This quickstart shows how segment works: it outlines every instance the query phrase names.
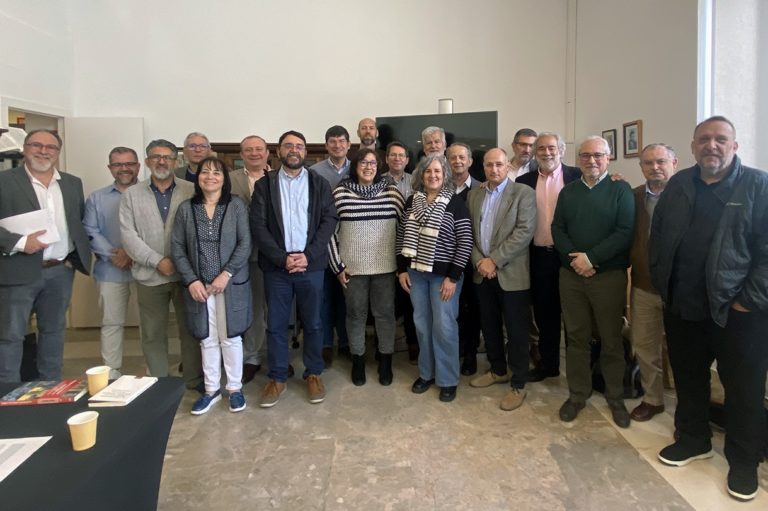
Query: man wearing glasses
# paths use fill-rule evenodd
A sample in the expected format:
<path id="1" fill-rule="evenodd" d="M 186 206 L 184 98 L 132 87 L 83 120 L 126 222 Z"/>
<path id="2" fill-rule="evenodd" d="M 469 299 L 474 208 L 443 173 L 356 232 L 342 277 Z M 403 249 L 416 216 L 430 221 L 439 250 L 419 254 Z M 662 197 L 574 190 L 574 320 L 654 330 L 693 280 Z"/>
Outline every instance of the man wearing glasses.
<path id="1" fill-rule="evenodd" d="M 94 275 L 99 293 L 99 301 L 102 311 L 101 340 L 101 351 L 104 364 L 110 367 L 110 379 L 119 378 L 122 363 L 124 323 L 132 286 L 131 266 L 133 262 L 122 246 L 118 213 L 121 197 L 128 188 L 136 184 L 140 166 L 137 154 L 134 150 L 126 147 L 116 147 L 110 150 L 108 167 L 114 179 L 113 183 L 92 193 L 86 201 L 83 223 L 90 240 L 90 246 L 96 257 L 94 268 Z"/>
<path id="2" fill-rule="evenodd" d="M 630 417 L 623 400 L 623 380 L 625 365 L 622 333 L 622 316 L 625 308 L 630 247 L 633 240 L 635 205 L 631 187 L 624 181 L 612 181 L 607 172 L 610 155 L 610 145 L 601 137 L 591 136 L 580 144 L 578 154 L 578 160 L 582 175 L 580 179 L 565 186 L 559 194 L 551 228 L 555 248 L 561 260 L 559 287 L 564 320 L 568 339 L 566 352 L 567 378 L 570 396 L 559 410 L 560 419 L 565 422 L 573 421 L 592 393 L 592 374 L 590 366 L 590 342 L 593 336 L 593 321 L 601 342 L 600 363 L 605 382 L 605 397 L 617 426 L 624 428 L 629 427 Z"/>
<path id="3" fill-rule="evenodd" d="M 173 168 L 178 155 L 176 146 L 167 140 L 154 140 L 147 146 L 145 164 L 151 173 L 150 178 L 131 187 L 123 194 L 119 209 L 120 231 L 125 251 L 132 261 L 131 272 L 135 281 L 140 315 L 142 348 L 150 374 L 156 377 L 169 376 L 167 327 L 169 316 L 169 302 L 173 301 L 180 341 L 184 380 L 187 388 L 203 392 L 201 355 L 199 344 L 187 332 L 184 321 L 185 307 L 182 293 L 186 290 L 178 283 L 180 279 L 170 256 L 170 239 L 174 218 L 179 204 L 193 195 L 194 189 L 192 184 L 174 176 Z"/>
<path id="4" fill-rule="evenodd" d="M 305 168 L 306 142 L 304 135 L 296 131 L 288 131 L 279 138 L 278 153 L 282 164 L 279 170 L 256 182 L 250 209 L 250 226 L 254 245 L 259 247 L 259 264 L 264 273 L 267 308 L 267 342 L 270 380 L 262 392 L 260 406 L 266 408 L 274 406 L 286 389 L 289 367 L 288 326 L 294 297 L 303 328 L 303 358 L 309 403 L 320 403 L 324 400 L 325 390 L 320 376 L 324 368 L 322 355 L 323 335 L 320 313 L 323 296 L 324 272 L 328 265 L 328 244 L 335 229 L 338 218 L 328 182 L 314 171 Z"/>
<path id="5" fill-rule="evenodd" d="M 31 313 L 36 313 L 38 330 L 37 347 L 37 368 L 41 380 L 60 380 L 63 360 L 63 348 L 66 322 L 65 314 L 70 302 L 75 268 L 87 276 L 90 267 L 91 255 L 87 235 L 82 225 L 84 206 L 82 183 L 78 177 L 59 172 L 57 168 L 62 142 L 58 134 L 49 130 L 34 130 L 27 135 L 24 142 L 24 162 L 22 166 L 0 173 L 0 219 L 41 210 L 45 212 L 47 224 L 52 228 L 23 234 L 0 227 L 0 340 L 0 382 L 19 382 L 24 338 Z"/>
<path id="6" fill-rule="evenodd" d="M 185 139 L 182 151 L 187 164 L 185 167 L 179 167 L 174 170 L 174 174 L 179 178 L 194 183 L 196 180 L 196 172 L 198 163 L 212 154 L 210 142 L 205 134 L 198 132 L 191 132 Z"/>

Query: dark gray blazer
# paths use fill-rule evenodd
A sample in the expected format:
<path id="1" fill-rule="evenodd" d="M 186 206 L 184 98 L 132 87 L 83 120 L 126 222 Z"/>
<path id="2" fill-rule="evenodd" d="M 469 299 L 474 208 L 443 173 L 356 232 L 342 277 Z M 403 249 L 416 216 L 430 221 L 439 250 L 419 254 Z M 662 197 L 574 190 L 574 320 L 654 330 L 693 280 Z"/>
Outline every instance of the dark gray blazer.
<path id="1" fill-rule="evenodd" d="M 242 335 L 250 325 L 252 320 L 251 287 L 249 283 L 248 257 L 251 251 L 251 239 L 248 222 L 248 210 L 242 200 L 234 195 L 226 208 L 222 222 L 220 233 L 220 247 L 219 254 L 223 269 L 233 275 L 224 291 L 228 338 Z M 199 228 L 195 222 L 191 200 L 185 200 L 178 208 L 174 222 L 171 241 L 171 254 L 182 283 L 186 288 L 193 282 L 199 280 L 200 264 L 197 232 Z M 193 300 L 189 292 L 185 291 L 184 296 L 186 308 L 186 322 L 191 335 L 197 339 L 203 339 L 209 336 L 207 305 Z"/>
<path id="2" fill-rule="evenodd" d="M 78 177 L 60 172 L 61 178 L 59 185 L 62 193 L 69 234 L 73 241 L 75 249 L 66 259 L 79 271 L 88 275 L 91 267 L 91 252 L 88 237 L 82 224 L 84 209 L 84 199 L 82 183 Z M 5 285 L 21 285 L 33 282 L 40 278 L 42 267 L 43 250 L 31 255 L 22 252 L 8 255 L 22 236 L 0 228 L 0 284 Z M 0 218 L 5 218 L 42 209 L 23 165 L 0 173 Z"/>

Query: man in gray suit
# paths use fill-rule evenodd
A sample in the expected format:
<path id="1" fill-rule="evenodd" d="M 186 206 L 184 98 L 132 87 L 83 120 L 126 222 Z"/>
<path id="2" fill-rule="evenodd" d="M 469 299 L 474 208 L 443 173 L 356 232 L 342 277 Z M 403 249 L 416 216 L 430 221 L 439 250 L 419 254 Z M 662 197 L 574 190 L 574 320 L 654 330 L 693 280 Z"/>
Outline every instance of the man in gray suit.
<path id="1" fill-rule="evenodd" d="M 192 132 L 186 136 L 182 150 L 187 165 L 183 167 L 179 167 L 174 170 L 175 177 L 194 183 L 196 179 L 196 172 L 198 163 L 207 157 L 212 155 L 211 145 L 207 136 L 199 132 Z"/>
<path id="2" fill-rule="evenodd" d="M 255 241 L 252 245 L 252 252 L 249 260 L 250 280 L 252 293 L 253 321 L 243 337 L 243 367 L 242 384 L 248 383 L 253 380 L 256 373 L 260 370 L 265 347 L 266 327 L 266 309 L 263 272 L 258 265 L 258 248 Z M 257 181 L 265 176 L 270 169 L 269 164 L 269 150 L 266 142 L 262 137 L 255 135 L 250 135 L 241 140 L 241 157 L 244 163 L 244 168 L 233 170 L 230 174 L 232 188 L 231 193 L 238 196 L 250 207 L 254 186 Z"/>
<path id="3" fill-rule="evenodd" d="M 468 199 L 468 207 L 472 221 L 474 243 L 471 258 L 475 271 L 474 275 L 480 307 L 480 318 L 491 370 L 469 382 L 472 387 L 487 387 L 496 383 L 511 382 L 511 390 L 500 402 L 501 409 L 509 411 L 521 407 L 526 395 L 525 386 L 528 376 L 528 326 L 530 319 L 529 247 L 536 225 L 536 195 L 531 188 L 507 179 L 508 157 L 503 149 L 495 148 L 485 154 L 483 164 L 488 186 L 470 191 Z M 507 332 L 507 356 L 505 360 L 502 320 Z"/>
<path id="4" fill-rule="evenodd" d="M 81 180 L 77 177 L 59 172 L 57 168 L 62 141 L 57 133 L 47 130 L 34 130 L 27 135 L 24 142 L 24 164 L 8 171 L 0 173 L 0 219 L 44 209 L 59 234 L 54 239 L 48 238 L 52 233 L 41 230 L 24 235 L 0 228 L 0 340 L 0 382 L 19 382 L 24 338 L 31 313 L 36 313 L 38 330 L 37 367 L 41 380 L 60 380 L 61 376 L 66 319 L 65 314 L 70 302 L 75 269 L 87 275 L 92 264 L 88 238 L 83 227 L 84 199 Z"/>
<path id="5" fill-rule="evenodd" d="M 184 320 L 185 309 L 182 293 L 184 289 L 179 283 L 180 278 L 170 256 L 170 241 L 174 218 L 179 204 L 193 195 L 194 185 L 174 176 L 173 166 L 177 158 L 177 147 L 166 140 L 154 140 L 147 146 L 145 164 L 151 172 L 151 177 L 129 188 L 122 197 L 119 212 L 121 236 L 125 250 L 133 261 L 131 271 L 135 281 L 140 315 L 142 347 L 150 374 L 157 377 L 168 376 L 168 343 L 167 328 L 169 316 L 169 302 L 173 301 L 180 338 L 184 380 L 187 388 L 203 391 L 200 345 L 187 332 Z"/>

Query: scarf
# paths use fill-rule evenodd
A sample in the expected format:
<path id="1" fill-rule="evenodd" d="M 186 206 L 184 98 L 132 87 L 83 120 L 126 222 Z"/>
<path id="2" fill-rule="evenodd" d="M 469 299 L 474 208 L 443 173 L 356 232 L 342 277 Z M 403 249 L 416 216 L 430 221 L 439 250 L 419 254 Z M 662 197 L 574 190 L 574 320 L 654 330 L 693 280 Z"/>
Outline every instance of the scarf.
<path id="1" fill-rule="evenodd" d="M 440 191 L 438 196 L 429 204 L 425 192 L 418 192 L 413 195 L 412 205 L 404 226 L 403 243 L 401 252 L 403 256 L 411 258 L 411 268 L 422 272 L 432 272 L 436 246 L 440 228 L 446 208 L 453 195 L 452 191 L 444 187 Z"/>

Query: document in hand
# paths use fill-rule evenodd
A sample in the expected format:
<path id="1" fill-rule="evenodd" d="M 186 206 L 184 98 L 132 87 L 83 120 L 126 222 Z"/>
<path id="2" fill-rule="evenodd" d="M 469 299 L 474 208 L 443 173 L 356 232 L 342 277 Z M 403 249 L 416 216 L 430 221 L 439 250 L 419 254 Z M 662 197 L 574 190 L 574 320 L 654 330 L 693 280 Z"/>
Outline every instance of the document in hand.
<path id="1" fill-rule="evenodd" d="M 123 406 L 127 405 L 157 381 L 157 378 L 148 376 L 140 377 L 128 375 L 124 375 L 93 396 L 89 398 L 89 407 L 104 407 Z"/>
<path id="2" fill-rule="evenodd" d="M 47 231 L 37 239 L 44 243 L 54 243 L 60 241 L 60 236 L 54 220 L 49 211 L 45 209 L 41 209 L 26 213 L 15 215 L 0 219 L 0 226 L 11 232 L 16 234 L 27 235 L 42 230 Z"/>

